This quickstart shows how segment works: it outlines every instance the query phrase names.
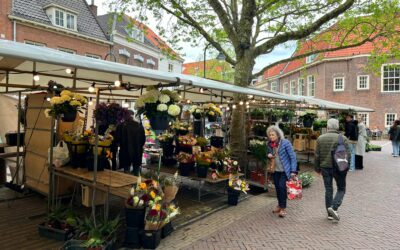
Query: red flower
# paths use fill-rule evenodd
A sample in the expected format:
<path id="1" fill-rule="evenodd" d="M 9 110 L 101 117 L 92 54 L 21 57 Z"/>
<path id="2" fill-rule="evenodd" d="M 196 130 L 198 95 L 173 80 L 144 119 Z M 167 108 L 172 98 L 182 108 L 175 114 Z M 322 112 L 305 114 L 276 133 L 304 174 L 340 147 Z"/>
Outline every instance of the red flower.
<path id="1" fill-rule="evenodd" d="M 154 217 L 158 215 L 158 211 L 154 209 L 153 209 L 149 211 L 149 216 Z"/>
<path id="2" fill-rule="evenodd" d="M 145 203 L 149 201 L 149 196 L 146 194 L 145 193 L 142 197 L 143 202 Z"/>
<path id="3" fill-rule="evenodd" d="M 131 197 L 129 197 L 127 201 L 128 204 L 132 206 L 133 204 L 133 198 Z"/>
<path id="4" fill-rule="evenodd" d="M 167 213 L 164 211 L 160 211 L 160 219 L 165 219 L 167 217 Z"/>

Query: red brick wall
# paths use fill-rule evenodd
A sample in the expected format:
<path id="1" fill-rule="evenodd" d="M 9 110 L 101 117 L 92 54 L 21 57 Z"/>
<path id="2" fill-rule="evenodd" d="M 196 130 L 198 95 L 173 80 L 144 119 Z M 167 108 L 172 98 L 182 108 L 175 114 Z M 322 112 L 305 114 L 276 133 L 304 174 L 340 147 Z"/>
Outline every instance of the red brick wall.
<path id="1" fill-rule="evenodd" d="M 2 34 L 6 35 L 4 39 L 10 40 L 14 39 L 12 37 L 12 23 L 9 21 L 8 16 L 11 10 L 11 1 L 13 0 L 1 0 L 0 3 L 0 35 Z M 3 38 L 1 37 L 0 37 L 1 40 Z"/>
<path id="2" fill-rule="evenodd" d="M 146 68 L 150 68 L 150 66 L 152 66 L 147 64 L 147 59 L 152 59 L 155 63 L 155 65 L 153 69 L 158 69 L 158 59 L 149 55 L 146 54 L 127 47 L 123 46 L 119 44 L 114 44 L 113 52 L 116 57 L 118 63 L 119 51 L 119 50 L 124 48 L 130 53 L 130 57 L 128 61 L 128 64 L 131 65 L 135 65 L 135 59 L 133 58 L 135 54 L 139 54 L 144 58 L 143 67 Z"/>
<path id="3" fill-rule="evenodd" d="M 108 53 L 109 47 L 107 44 L 95 42 L 96 41 L 85 40 L 75 37 L 69 36 L 65 34 L 48 31 L 40 28 L 36 28 L 31 26 L 26 26 L 21 24 L 17 24 L 17 41 L 22 43 L 26 40 L 42 43 L 46 45 L 46 47 L 57 49 L 58 48 L 64 48 L 68 49 L 75 50 L 77 54 L 81 55 L 90 54 L 98 55 L 103 58 Z"/>

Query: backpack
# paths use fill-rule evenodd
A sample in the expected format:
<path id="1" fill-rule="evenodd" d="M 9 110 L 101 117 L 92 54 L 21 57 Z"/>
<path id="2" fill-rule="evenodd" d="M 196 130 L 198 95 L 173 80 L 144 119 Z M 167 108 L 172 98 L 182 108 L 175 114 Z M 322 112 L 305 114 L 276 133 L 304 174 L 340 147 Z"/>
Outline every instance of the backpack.
<path id="1" fill-rule="evenodd" d="M 348 170 L 349 168 L 349 156 L 345 146 L 344 143 L 342 135 L 340 134 L 338 138 L 338 144 L 335 150 L 332 151 L 332 158 L 333 166 L 340 172 L 344 172 Z"/>

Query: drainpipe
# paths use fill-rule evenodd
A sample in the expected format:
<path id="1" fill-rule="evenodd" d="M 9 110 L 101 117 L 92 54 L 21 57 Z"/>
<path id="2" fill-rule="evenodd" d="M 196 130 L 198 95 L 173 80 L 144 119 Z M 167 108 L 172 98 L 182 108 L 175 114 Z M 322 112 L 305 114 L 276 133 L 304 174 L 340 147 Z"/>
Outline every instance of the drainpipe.
<path id="1" fill-rule="evenodd" d="M 16 42 L 16 22 L 17 21 L 13 20 L 13 41 Z"/>

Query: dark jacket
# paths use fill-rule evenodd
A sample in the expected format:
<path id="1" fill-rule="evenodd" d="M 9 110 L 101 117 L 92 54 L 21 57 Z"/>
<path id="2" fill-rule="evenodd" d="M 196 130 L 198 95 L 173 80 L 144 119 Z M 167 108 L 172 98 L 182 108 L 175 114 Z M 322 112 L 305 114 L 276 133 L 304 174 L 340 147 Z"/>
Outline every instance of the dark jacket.
<path id="1" fill-rule="evenodd" d="M 129 120 L 117 126 L 115 134 L 115 140 L 117 144 L 120 148 L 119 155 L 120 164 L 120 168 L 131 165 L 136 166 L 140 166 L 142 162 L 143 148 L 146 139 L 144 130 L 143 126 L 139 123 L 133 120 Z"/>
<path id="2" fill-rule="evenodd" d="M 332 151 L 336 149 L 337 148 L 339 135 L 338 131 L 330 130 L 325 134 L 321 135 L 317 140 L 317 144 L 315 152 L 315 159 L 314 164 L 316 172 L 321 170 L 321 168 L 331 168 L 333 167 L 332 162 Z M 344 141 L 344 144 L 350 156 L 350 152 L 347 138 L 343 137 Z"/>
<path id="3" fill-rule="evenodd" d="M 398 125 L 395 129 L 393 126 L 391 126 L 388 132 L 389 136 L 389 139 L 393 141 L 400 141 L 400 128 Z"/>
<path id="4" fill-rule="evenodd" d="M 296 155 L 291 144 L 288 140 L 284 139 L 281 139 L 279 143 L 278 155 L 281 163 L 284 168 L 285 173 L 288 179 L 290 178 L 291 173 L 295 173 L 297 170 L 297 164 Z M 273 150 L 269 145 L 267 151 L 267 152 L 272 154 L 273 154 Z"/>
<path id="5" fill-rule="evenodd" d="M 358 136 L 357 121 L 348 121 L 350 122 L 345 122 L 345 136 L 351 141 L 356 141 L 358 140 Z"/>

